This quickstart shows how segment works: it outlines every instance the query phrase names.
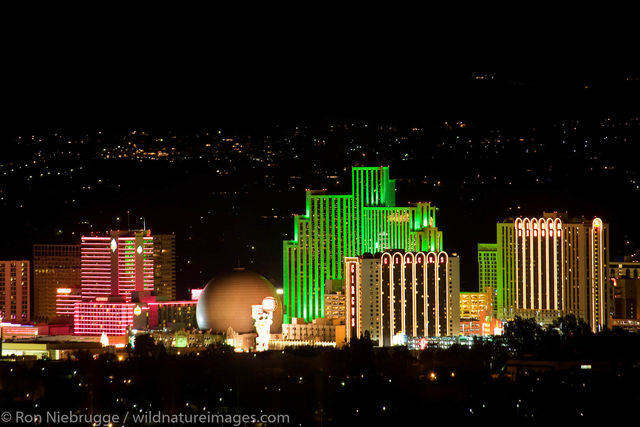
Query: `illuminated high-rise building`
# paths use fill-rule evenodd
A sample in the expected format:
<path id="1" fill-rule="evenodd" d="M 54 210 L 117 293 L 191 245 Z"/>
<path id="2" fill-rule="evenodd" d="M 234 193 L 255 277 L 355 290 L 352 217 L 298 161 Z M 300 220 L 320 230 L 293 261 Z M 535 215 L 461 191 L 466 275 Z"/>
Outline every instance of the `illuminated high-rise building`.
<path id="1" fill-rule="evenodd" d="M 497 271 L 496 302 L 494 309 L 495 315 L 501 319 L 513 318 L 514 314 L 513 309 L 515 305 L 515 229 L 513 223 L 505 222 L 497 224 L 496 229 L 497 233 L 496 262 Z"/>
<path id="2" fill-rule="evenodd" d="M 611 310 L 610 291 L 607 278 L 609 227 L 599 217 L 592 220 L 568 218 L 566 213 L 544 213 L 543 218 L 518 218 L 498 224 L 497 258 L 498 280 L 497 316 L 508 320 L 516 315 L 535 318 L 542 322 L 548 322 L 563 314 L 573 314 L 589 323 L 593 330 L 599 330 L 607 325 Z"/>
<path id="3" fill-rule="evenodd" d="M 612 326 L 618 326 L 635 332 L 640 330 L 640 260 L 634 260 L 632 256 L 627 256 L 622 260 L 609 263 L 609 274 L 612 291 L 612 299 L 613 313 Z"/>
<path id="4" fill-rule="evenodd" d="M 375 343 L 379 343 L 381 335 L 381 292 L 380 288 L 381 272 L 380 268 L 382 255 L 379 253 L 375 255 L 365 254 L 359 257 L 350 257 L 345 260 L 346 324 L 347 341 L 355 337 L 367 336 Z"/>
<path id="5" fill-rule="evenodd" d="M 284 323 L 288 323 L 293 318 L 303 318 L 307 321 L 324 316 L 324 288 L 326 280 L 343 280 L 345 258 L 392 249 L 411 251 L 442 251 L 442 233 L 436 226 L 436 208 L 427 202 L 420 202 L 408 207 L 395 207 L 395 180 L 389 178 L 389 167 L 353 167 L 351 173 L 351 192 L 347 194 L 330 195 L 324 190 L 316 191 L 306 190 L 306 214 L 294 216 L 294 239 L 283 242 Z"/>
<path id="6" fill-rule="evenodd" d="M 81 236 L 81 281 L 82 295 L 84 299 L 90 299 L 98 297 L 120 296 L 129 302 L 131 298 L 131 291 L 154 291 L 154 278 L 153 239 L 149 230 L 139 231 L 111 231 L 108 235 Z"/>
<path id="7" fill-rule="evenodd" d="M 73 305 L 74 334 L 79 335 L 98 336 L 104 333 L 108 336 L 121 338 L 131 330 L 139 330 L 151 328 L 190 328 L 196 326 L 195 316 L 197 300 L 181 301 L 166 301 L 175 295 L 175 235 L 152 236 L 149 230 L 135 230 L 133 231 L 112 231 L 106 236 L 95 235 L 82 237 L 81 254 L 82 263 L 81 278 L 82 287 L 80 296 L 71 289 L 59 288 L 57 297 L 58 309 L 61 315 L 67 313 L 69 306 Z M 160 280 L 163 292 L 156 293 L 156 279 Z"/>
<path id="8" fill-rule="evenodd" d="M 490 289 L 492 293 L 490 303 L 493 309 L 497 304 L 497 286 L 498 278 L 497 255 L 497 244 L 493 243 L 479 243 L 477 251 L 478 253 L 478 266 L 479 288 L 479 292 L 484 293 Z"/>
<path id="9" fill-rule="evenodd" d="M 34 319 L 38 321 L 47 322 L 57 316 L 57 302 L 59 298 L 58 288 L 70 289 L 69 295 L 80 289 L 81 279 L 81 245 L 36 244 L 33 249 Z M 64 297 L 69 294 L 60 294 Z"/>
<path id="10" fill-rule="evenodd" d="M 347 340 L 355 337 L 368 336 L 380 346 L 392 345 L 394 336 L 402 334 L 412 337 L 458 336 L 459 326 L 459 257 L 450 256 L 445 252 L 407 252 L 394 250 L 374 255 L 366 254 L 360 257 L 348 257 L 345 261 L 345 281 L 347 297 Z"/>
<path id="11" fill-rule="evenodd" d="M 18 323 L 27 322 L 31 320 L 30 300 L 30 261 L 26 260 L 10 260 L 6 261 L 0 261 L 0 315 L 5 322 Z"/>
<path id="12" fill-rule="evenodd" d="M 153 242 L 154 278 L 154 288 L 157 295 L 165 297 L 169 300 L 176 300 L 176 245 L 175 234 L 169 234 L 167 235 L 153 235 Z"/>

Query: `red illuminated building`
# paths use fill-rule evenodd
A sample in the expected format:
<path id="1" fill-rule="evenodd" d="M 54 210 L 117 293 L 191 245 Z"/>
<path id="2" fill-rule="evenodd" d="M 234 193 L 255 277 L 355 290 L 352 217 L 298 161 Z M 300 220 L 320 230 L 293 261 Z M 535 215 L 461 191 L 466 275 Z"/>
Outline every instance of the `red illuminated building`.
<path id="1" fill-rule="evenodd" d="M 134 303 L 126 302 L 108 301 L 108 298 L 101 297 L 94 301 L 85 301 L 76 303 L 74 313 L 74 335 L 83 335 L 98 336 L 104 333 L 109 336 L 122 336 L 127 334 L 127 330 L 133 323 L 135 309 L 137 305 Z"/>
<path id="2" fill-rule="evenodd" d="M 137 231 L 111 231 L 108 236 L 83 236 L 81 243 L 81 285 L 83 298 L 90 298 L 112 296 L 120 296 L 129 302 L 131 298 L 131 291 L 154 291 L 153 237 L 151 237 L 150 230 Z"/>
<path id="3" fill-rule="evenodd" d="M 133 301 L 133 295 L 145 294 L 150 295 L 154 288 L 153 238 L 149 230 L 117 231 L 111 230 L 108 235 L 83 236 L 81 240 L 81 289 L 79 294 L 70 288 L 61 288 L 57 290 L 56 308 L 59 315 L 68 315 L 70 307 L 73 305 L 74 334 L 95 336 L 105 334 L 109 336 L 125 336 L 129 328 L 134 326 L 134 316 L 141 315 L 141 307 Z"/>
<path id="4" fill-rule="evenodd" d="M 74 305 L 82 300 L 82 297 L 80 289 L 72 288 L 58 288 L 56 291 L 56 316 L 58 317 L 72 319 L 74 315 Z"/>

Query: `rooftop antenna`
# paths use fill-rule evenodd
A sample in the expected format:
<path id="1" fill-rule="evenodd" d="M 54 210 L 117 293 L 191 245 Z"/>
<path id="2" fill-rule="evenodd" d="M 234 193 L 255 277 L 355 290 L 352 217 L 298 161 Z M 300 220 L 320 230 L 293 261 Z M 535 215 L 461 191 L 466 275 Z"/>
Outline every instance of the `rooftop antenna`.
<path id="1" fill-rule="evenodd" d="M 143 230 L 147 231 L 146 230 L 146 217 L 143 217 Z"/>
<path id="2" fill-rule="evenodd" d="M 127 223 L 128 225 L 127 230 L 130 230 L 130 212 L 131 211 L 127 210 Z"/>

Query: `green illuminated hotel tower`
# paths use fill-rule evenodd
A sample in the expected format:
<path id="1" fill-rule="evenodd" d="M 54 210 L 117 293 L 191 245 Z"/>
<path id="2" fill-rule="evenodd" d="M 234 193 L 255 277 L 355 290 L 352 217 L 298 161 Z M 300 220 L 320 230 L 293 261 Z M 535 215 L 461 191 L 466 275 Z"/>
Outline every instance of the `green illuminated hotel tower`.
<path id="1" fill-rule="evenodd" d="M 325 190 L 306 190 L 306 215 L 296 215 L 294 219 L 294 240 L 283 241 L 284 322 L 289 323 L 292 318 L 302 318 L 308 321 L 317 318 L 324 317 L 324 288 L 326 280 L 342 280 L 344 268 L 344 258 L 393 249 L 400 249 L 408 251 L 442 251 L 442 232 L 436 228 L 436 208 L 427 202 L 420 202 L 408 207 L 395 207 L 395 180 L 389 178 L 389 167 L 352 167 L 351 194 L 333 195 L 327 194 Z"/>

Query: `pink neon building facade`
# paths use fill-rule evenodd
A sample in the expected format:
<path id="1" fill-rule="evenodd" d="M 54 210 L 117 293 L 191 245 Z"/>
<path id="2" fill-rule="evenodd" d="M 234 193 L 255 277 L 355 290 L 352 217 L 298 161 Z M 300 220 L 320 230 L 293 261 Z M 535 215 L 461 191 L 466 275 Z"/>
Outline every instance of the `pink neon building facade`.
<path id="1" fill-rule="evenodd" d="M 60 317 L 69 318 L 73 318 L 74 314 L 74 304 L 81 301 L 82 297 L 80 289 L 72 288 L 57 288 L 56 293 L 56 316 Z"/>
<path id="2" fill-rule="evenodd" d="M 134 312 L 136 304 L 134 303 L 99 301 L 89 301 L 75 303 L 74 316 L 74 334 L 79 335 L 98 336 L 104 333 L 109 336 L 122 336 L 127 334 L 127 328 L 133 324 Z"/>
<path id="3" fill-rule="evenodd" d="M 82 236 L 81 241 L 81 288 L 79 293 L 72 289 L 58 288 L 57 301 L 57 314 L 67 315 L 71 306 L 74 323 L 74 334 L 79 335 L 99 336 L 104 333 L 109 336 L 122 336 L 127 334 L 128 328 L 134 326 L 134 317 L 140 309 L 139 305 L 132 302 L 132 293 L 146 291 L 150 294 L 154 289 L 153 238 L 149 230 L 141 230 L 127 231 L 113 230 L 105 235 Z"/>
<path id="4" fill-rule="evenodd" d="M 154 291 L 153 238 L 148 230 L 143 231 L 111 231 L 108 236 L 83 236 L 81 243 L 81 277 L 82 297 L 86 299 L 109 296 L 120 296 L 129 302 L 131 298 L 131 291 Z"/>

